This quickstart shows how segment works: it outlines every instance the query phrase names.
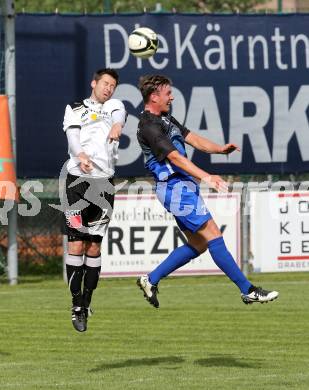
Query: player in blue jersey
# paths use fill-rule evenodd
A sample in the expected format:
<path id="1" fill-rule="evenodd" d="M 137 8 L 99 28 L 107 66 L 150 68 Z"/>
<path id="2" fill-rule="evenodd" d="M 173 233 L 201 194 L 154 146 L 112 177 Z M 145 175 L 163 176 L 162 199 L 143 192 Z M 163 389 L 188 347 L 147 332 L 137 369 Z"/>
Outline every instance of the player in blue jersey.
<path id="1" fill-rule="evenodd" d="M 156 193 L 159 200 L 166 209 L 173 214 L 179 227 L 187 237 L 187 243 L 171 252 L 163 262 L 147 275 L 138 277 L 137 283 L 149 303 L 155 307 L 159 308 L 159 302 L 157 297 L 159 281 L 174 271 L 200 255 L 208 249 L 215 263 L 240 289 L 242 301 L 246 304 L 256 302 L 264 303 L 276 299 L 279 294 L 275 291 L 268 291 L 252 285 L 241 271 L 226 247 L 221 233 L 200 195 L 199 181 L 204 181 L 212 188 L 218 191 L 228 191 L 227 183 L 220 176 L 210 174 L 199 168 L 187 158 L 185 144 L 188 144 L 201 151 L 208 153 L 215 153 L 228 154 L 238 150 L 238 146 L 232 143 L 221 146 L 209 140 L 194 133 L 179 123 L 174 117 L 169 114 L 171 104 L 174 98 L 172 93 L 171 80 L 161 75 L 148 75 L 140 79 L 139 87 L 143 97 L 145 108 L 141 115 L 138 127 L 137 137 L 145 158 L 145 167 L 153 174 L 156 185 Z"/>

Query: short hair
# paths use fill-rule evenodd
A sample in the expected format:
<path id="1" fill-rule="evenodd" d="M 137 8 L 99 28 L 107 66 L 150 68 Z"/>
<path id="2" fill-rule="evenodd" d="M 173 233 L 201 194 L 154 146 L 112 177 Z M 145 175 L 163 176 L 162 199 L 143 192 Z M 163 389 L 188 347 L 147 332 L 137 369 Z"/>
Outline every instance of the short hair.
<path id="1" fill-rule="evenodd" d="M 119 76 L 117 72 L 113 69 L 109 68 L 102 68 L 98 70 L 93 74 L 93 78 L 92 79 L 96 81 L 99 81 L 104 74 L 107 74 L 114 78 L 116 81 L 116 86 L 118 85 L 119 81 Z"/>
<path id="2" fill-rule="evenodd" d="M 163 75 L 146 75 L 141 77 L 139 81 L 139 85 L 138 85 L 142 95 L 144 103 L 148 103 L 150 95 L 154 92 L 158 91 L 162 86 L 167 85 L 172 85 L 172 81 L 167 77 Z"/>

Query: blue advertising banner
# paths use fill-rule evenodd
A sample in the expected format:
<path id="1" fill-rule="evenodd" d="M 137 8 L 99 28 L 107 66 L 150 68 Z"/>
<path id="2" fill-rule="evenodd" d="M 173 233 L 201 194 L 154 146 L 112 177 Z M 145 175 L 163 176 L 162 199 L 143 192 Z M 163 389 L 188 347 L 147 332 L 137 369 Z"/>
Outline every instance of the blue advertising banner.
<path id="1" fill-rule="evenodd" d="M 173 80 L 174 101 L 172 111 L 173 115 L 188 128 L 221 144 L 233 142 L 240 146 L 241 152 L 235 152 L 229 156 L 204 154 L 190 149 L 187 154 L 200 167 L 211 173 L 231 174 L 252 173 L 280 173 L 303 172 L 309 170 L 309 77 L 309 15 L 303 14 L 275 15 L 204 15 L 158 14 L 78 16 L 49 15 L 17 15 L 16 23 L 18 177 L 56 177 L 67 158 L 67 143 L 62 128 L 64 110 L 67 103 L 89 96 L 91 76 L 96 69 L 106 67 L 116 68 L 120 75 L 120 83 L 115 96 L 123 101 L 129 114 L 121 144 L 117 176 L 140 176 L 145 174 L 141 152 L 136 139 L 136 131 L 139 113 L 142 109 L 142 100 L 137 85 L 140 76 L 151 73 L 165 74 Z M 127 42 L 129 33 L 138 26 L 148 26 L 158 33 L 160 44 L 156 55 L 148 60 L 137 59 L 129 53 Z"/>

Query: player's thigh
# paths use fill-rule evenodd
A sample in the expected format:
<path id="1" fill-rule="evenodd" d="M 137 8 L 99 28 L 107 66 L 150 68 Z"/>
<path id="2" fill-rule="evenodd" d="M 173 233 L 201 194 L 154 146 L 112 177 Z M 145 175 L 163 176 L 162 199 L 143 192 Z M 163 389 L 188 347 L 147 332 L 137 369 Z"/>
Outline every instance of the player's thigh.
<path id="1" fill-rule="evenodd" d="M 198 184 L 194 180 L 189 177 L 185 177 L 178 175 L 171 179 L 166 184 L 162 183 L 156 187 L 156 193 L 159 200 L 166 209 L 173 214 L 180 229 L 183 231 L 197 232 L 208 220 L 212 218 L 210 213 L 205 204 L 203 198 L 200 194 L 200 189 Z"/>
<path id="2" fill-rule="evenodd" d="M 197 250 L 200 254 L 206 251 L 207 249 L 207 242 L 204 238 L 199 236 L 195 233 L 192 232 L 188 230 L 183 231 L 188 241 L 188 244 Z"/>
<path id="3" fill-rule="evenodd" d="M 221 236 L 222 236 L 222 234 L 219 228 L 216 223 L 213 219 L 209 219 L 195 234 L 202 239 L 206 240 L 208 242 L 212 240 Z"/>
<path id="4" fill-rule="evenodd" d="M 87 188 L 87 183 L 84 183 L 81 178 L 73 175 L 68 174 L 66 179 L 65 190 L 62 199 L 63 213 L 61 230 L 63 234 L 73 238 L 71 241 L 78 241 L 78 237 L 82 241 L 82 233 L 84 224 L 83 221 L 83 208 L 87 206 L 87 202 L 83 201 L 83 196 Z"/>
<path id="5" fill-rule="evenodd" d="M 109 224 L 113 212 L 114 200 L 114 187 L 112 179 L 93 179 L 89 191 L 90 195 L 88 199 L 89 205 L 83 212 L 83 220 L 85 220 L 88 227 L 103 224 Z"/>
<path id="6" fill-rule="evenodd" d="M 194 232 L 192 232 L 188 230 L 184 231 L 184 233 L 188 239 L 188 243 L 196 249 L 197 249 L 199 253 L 203 253 L 207 248 L 208 246 L 208 242 L 212 240 L 221 236 L 222 236 L 221 232 L 217 225 L 213 219 L 209 219 L 198 231 Z"/>

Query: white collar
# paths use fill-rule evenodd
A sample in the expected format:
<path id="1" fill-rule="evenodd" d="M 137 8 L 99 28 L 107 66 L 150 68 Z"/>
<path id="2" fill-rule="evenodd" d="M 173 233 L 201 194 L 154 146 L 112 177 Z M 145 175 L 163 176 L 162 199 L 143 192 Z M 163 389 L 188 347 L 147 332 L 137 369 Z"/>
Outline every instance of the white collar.
<path id="1" fill-rule="evenodd" d="M 99 107 L 103 106 L 104 103 L 101 103 L 90 98 L 88 98 L 84 100 L 85 104 L 88 106 Z"/>

